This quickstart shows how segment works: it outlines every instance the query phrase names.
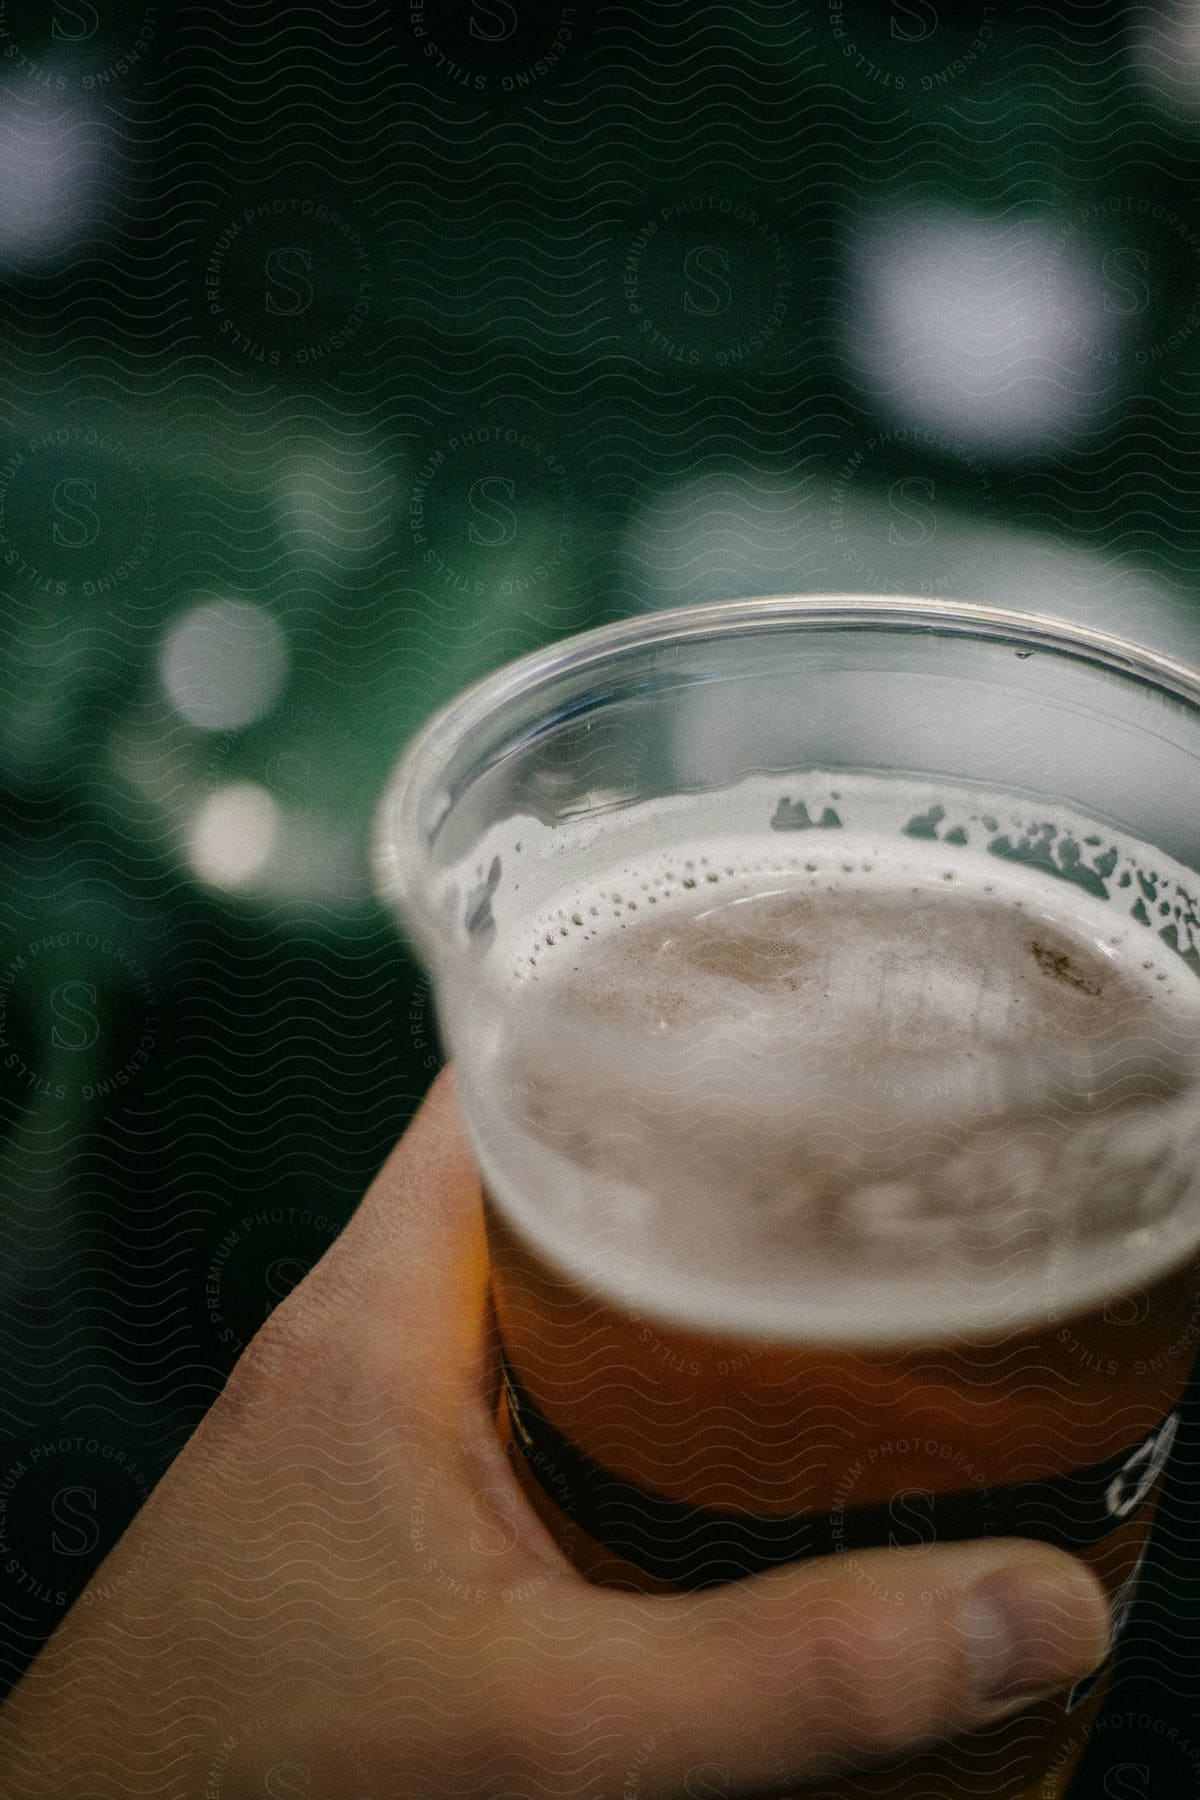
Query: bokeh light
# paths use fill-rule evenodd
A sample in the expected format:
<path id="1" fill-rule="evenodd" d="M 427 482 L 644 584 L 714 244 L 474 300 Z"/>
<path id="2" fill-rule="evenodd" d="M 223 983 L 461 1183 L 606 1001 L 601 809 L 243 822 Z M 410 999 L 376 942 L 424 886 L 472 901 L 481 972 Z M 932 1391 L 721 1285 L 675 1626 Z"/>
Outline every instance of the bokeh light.
<path id="1" fill-rule="evenodd" d="M 0 268 L 20 268 L 56 254 L 71 242 L 92 214 L 99 193 L 104 165 L 95 116 L 79 105 L 31 81 L 15 93 L 0 93 Z"/>
<path id="2" fill-rule="evenodd" d="M 1200 0 L 1160 0 L 1159 4 L 1134 6 L 1131 19 L 1135 64 L 1139 74 L 1153 90 L 1156 99 L 1184 112 L 1200 110 Z"/>
<path id="3" fill-rule="evenodd" d="M 844 340 L 849 359 L 867 390 L 900 420 L 951 433 L 972 448 L 1002 455 L 1061 448 L 1105 403 L 1112 386 L 1114 322 L 1106 313 L 1100 273 L 1077 243 L 1048 220 L 1025 222 L 943 209 L 908 207 L 862 220 L 850 246 L 851 284 Z"/>
<path id="4" fill-rule="evenodd" d="M 174 624 L 164 638 L 160 658 L 160 675 L 163 688 L 176 711 L 191 724 L 205 730 L 224 730 L 244 727 L 267 714 L 281 693 L 290 668 L 287 644 L 280 626 L 265 609 L 242 600 L 220 599 L 196 605 Z"/>
<path id="5" fill-rule="evenodd" d="M 265 869 L 276 843 L 279 821 L 277 803 L 264 787 L 252 782 L 233 782 L 211 793 L 201 804 L 190 825 L 187 842 L 188 859 L 195 874 L 204 882 L 224 890 L 236 890 L 252 882 Z"/>

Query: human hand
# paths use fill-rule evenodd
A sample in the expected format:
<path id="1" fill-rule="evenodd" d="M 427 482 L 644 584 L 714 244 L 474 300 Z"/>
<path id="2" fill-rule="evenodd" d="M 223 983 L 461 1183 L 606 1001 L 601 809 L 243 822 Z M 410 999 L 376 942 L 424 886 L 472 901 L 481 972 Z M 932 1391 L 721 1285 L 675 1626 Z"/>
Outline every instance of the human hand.
<path id="1" fill-rule="evenodd" d="M 20 1800 L 225 1800 L 303 1794 L 310 1800 L 508 1800 L 512 1797 L 661 1800 L 687 1793 L 689 1773 L 720 1767 L 733 1791 L 794 1783 L 850 1760 L 893 1755 L 1013 1709 L 1029 1691 L 1061 1685 L 1093 1668 L 1106 1652 L 1107 1608 L 1096 1580 L 1067 1554 L 1021 1539 L 872 1552 L 781 1568 L 707 1593 L 646 1597 L 591 1587 L 571 1568 L 528 1508 L 494 1429 L 481 1196 L 446 1072 L 335 1244 L 253 1339 L 215 1405 L 0 1712 L 0 1790 Z M 864 1582 L 862 1565 L 887 1558 L 887 1583 Z"/>

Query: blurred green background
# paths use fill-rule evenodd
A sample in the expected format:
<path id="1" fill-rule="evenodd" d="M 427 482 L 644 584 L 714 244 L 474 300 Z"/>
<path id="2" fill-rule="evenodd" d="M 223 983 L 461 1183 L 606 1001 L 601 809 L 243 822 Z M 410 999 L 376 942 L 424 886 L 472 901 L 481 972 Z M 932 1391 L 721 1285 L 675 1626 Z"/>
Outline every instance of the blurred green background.
<path id="1" fill-rule="evenodd" d="M 1064 614 L 1194 657 L 1200 653 L 1196 494 L 1200 440 L 1200 5 L 948 5 L 947 0 L 641 5 L 350 3 L 314 9 L 41 1 L 0 6 L 0 565 L 5 681 L 0 727 L 5 867 L 0 968 L 5 1383 L 0 1398 L 0 1682 L 14 1680 L 218 1391 L 240 1347 L 336 1233 L 428 1082 L 438 1057 L 427 988 L 371 893 L 367 848 L 373 808 L 397 751 L 430 709 L 501 660 L 571 630 L 648 607 L 779 588 L 949 593 Z M 1193 1414 L 1116 1704 L 1182 1719 L 1196 1687 L 1196 1446 Z M 1155 1740 L 1139 1756 L 1171 1795 L 1172 1754 Z"/>

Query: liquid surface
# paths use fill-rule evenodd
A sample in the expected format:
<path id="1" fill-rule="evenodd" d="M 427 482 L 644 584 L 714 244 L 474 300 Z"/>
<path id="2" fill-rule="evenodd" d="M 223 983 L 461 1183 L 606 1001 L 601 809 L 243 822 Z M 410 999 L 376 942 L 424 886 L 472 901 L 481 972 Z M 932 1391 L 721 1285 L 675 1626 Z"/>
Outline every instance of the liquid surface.
<path id="1" fill-rule="evenodd" d="M 491 957 L 506 974 L 510 997 L 489 1067 L 469 1070 L 472 1124 L 490 1188 L 516 1227 L 581 1281 L 677 1322 L 777 1335 L 879 1339 L 952 1335 L 1062 1315 L 1162 1271 L 1199 1236 L 1200 1102 L 1190 1084 L 1200 1010 L 1187 871 L 1089 821 L 1039 822 L 992 798 L 958 794 L 921 810 L 896 782 L 844 776 L 800 799 L 770 784 L 616 816 L 611 824 L 539 843 L 535 825 L 490 891 Z M 677 829 L 709 812 L 712 832 L 685 840 Z M 757 811 L 766 825 L 732 834 L 727 822 Z M 573 888 L 548 891 L 555 874 L 570 866 Z"/>

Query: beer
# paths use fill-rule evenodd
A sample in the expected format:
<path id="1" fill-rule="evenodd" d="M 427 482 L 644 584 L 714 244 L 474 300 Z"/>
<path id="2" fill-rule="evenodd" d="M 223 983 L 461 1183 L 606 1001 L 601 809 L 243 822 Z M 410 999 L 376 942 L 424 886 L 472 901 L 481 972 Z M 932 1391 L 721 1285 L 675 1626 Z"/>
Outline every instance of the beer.
<path id="1" fill-rule="evenodd" d="M 859 774 L 768 781 L 626 809 L 571 835 L 488 892 L 487 954 L 509 984 L 506 1022 L 465 1096 L 485 1179 L 495 1307 L 504 1360 L 504 1422 L 530 1503 L 591 1578 L 646 1590 L 707 1586 L 802 1556 L 981 1535 L 1032 1535 L 1076 1551 L 1128 1601 L 1197 1339 L 1200 1125 L 1192 1052 L 1200 1011 L 1191 873 L 1102 823 L 1059 812 L 1053 825 L 1021 799 Z M 843 1777 L 828 1794 L 1018 1795 L 1053 1758 L 1060 1792 L 1073 1767 L 1060 1750 L 1100 1702 L 1099 1681 L 886 1775 Z"/>
<path id="2" fill-rule="evenodd" d="M 1020 1534 L 1072 1549 L 1096 1568 L 1120 1614 L 1131 1596 L 1198 1335 L 1200 847 L 1193 792 L 1200 755 L 1200 673 L 1133 644 L 1051 619 L 940 600 L 845 595 L 729 601 L 630 618 L 534 652 L 453 700 L 409 747 L 382 802 L 375 844 L 380 891 L 397 906 L 435 980 L 438 1015 L 484 1184 L 502 1362 L 498 1420 L 528 1498 L 579 1568 L 597 1580 L 650 1590 L 708 1586 L 809 1555 Z M 922 1800 L 1061 1795 L 1104 1688 L 1104 1676 L 940 1751 L 820 1791 Z M 854 1576 L 886 1585 L 887 1557 Z"/>

